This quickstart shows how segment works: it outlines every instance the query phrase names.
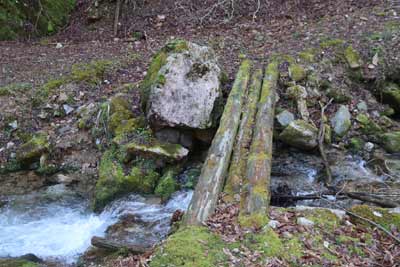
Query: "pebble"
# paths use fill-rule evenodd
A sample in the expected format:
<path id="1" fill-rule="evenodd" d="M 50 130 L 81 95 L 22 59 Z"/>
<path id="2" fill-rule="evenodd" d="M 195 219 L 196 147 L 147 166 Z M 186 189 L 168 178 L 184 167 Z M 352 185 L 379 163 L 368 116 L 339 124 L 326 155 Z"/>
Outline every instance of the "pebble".
<path id="1" fill-rule="evenodd" d="M 277 229 L 275 228 L 279 227 L 280 224 L 279 221 L 274 220 L 270 220 L 267 225 L 271 228 L 273 229 Z"/>
<path id="2" fill-rule="evenodd" d="M 75 109 L 70 106 L 66 104 L 64 104 L 63 107 L 66 114 L 67 115 L 68 115 Z"/>
<path id="3" fill-rule="evenodd" d="M 6 148 L 9 149 L 11 148 L 16 144 L 12 142 L 8 142 Z"/>
<path id="4" fill-rule="evenodd" d="M 374 148 L 374 144 L 370 142 L 367 142 L 366 144 L 365 142 L 364 149 L 367 153 L 368 152 L 372 152 L 372 151 Z"/>
<path id="5" fill-rule="evenodd" d="M 286 231 L 282 233 L 282 236 L 287 239 L 290 239 L 294 236 L 289 232 Z"/>

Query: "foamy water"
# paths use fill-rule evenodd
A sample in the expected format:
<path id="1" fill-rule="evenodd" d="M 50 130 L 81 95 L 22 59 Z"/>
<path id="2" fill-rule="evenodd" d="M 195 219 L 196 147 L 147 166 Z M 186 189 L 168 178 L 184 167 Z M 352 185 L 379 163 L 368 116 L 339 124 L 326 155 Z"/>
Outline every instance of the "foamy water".
<path id="1" fill-rule="evenodd" d="M 155 237 L 151 236 L 150 242 L 156 242 L 167 234 L 169 227 L 169 221 L 172 214 L 176 209 L 186 209 L 192 196 L 191 192 L 179 192 L 165 205 L 146 204 L 144 198 L 133 195 L 113 203 L 100 214 L 95 214 L 90 211 L 88 201 L 60 188 L 51 188 L 45 193 L 38 193 L 22 196 L 9 197 L 6 201 L 6 205 L 0 208 L 0 257 L 17 257 L 31 252 L 41 258 L 62 260 L 68 263 L 74 262 L 90 245 L 90 241 L 93 236 L 104 236 L 107 227 L 117 222 L 120 216 L 126 214 L 133 214 L 141 217 L 144 221 L 155 222 L 152 226 L 155 230 L 159 230 Z"/>

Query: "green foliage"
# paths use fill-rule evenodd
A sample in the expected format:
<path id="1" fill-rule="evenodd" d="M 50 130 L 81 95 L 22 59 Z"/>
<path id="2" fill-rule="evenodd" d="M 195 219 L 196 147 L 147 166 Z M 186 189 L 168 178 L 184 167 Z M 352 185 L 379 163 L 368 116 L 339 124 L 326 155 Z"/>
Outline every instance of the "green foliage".
<path id="1" fill-rule="evenodd" d="M 176 174 L 177 176 L 177 171 L 174 169 L 170 169 L 165 172 L 165 173 L 161 178 L 155 190 L 155 194 L 160 197 L 164 201 L 168 200 L 174 192 L 176 192 L 179 188 L 179 186 L 175 178 Z"/>
<path id="2" fill-rule="evenodd" d="M 52 33 L 59 29 L 67 22 L 69 13 L 71 12 L 75 5 L 76 0 L 40 0 L 42 1 L 22 0 L 18 1 L 12 0 L 3 0 L 0 4 L 0 30 L 0 40 L 8 40 L 26 36 L 32 34 L 46 35 L 47 34 Z M 34 25 L 35 31 L 27 32 L 24 26 L 27 24 Z"/>

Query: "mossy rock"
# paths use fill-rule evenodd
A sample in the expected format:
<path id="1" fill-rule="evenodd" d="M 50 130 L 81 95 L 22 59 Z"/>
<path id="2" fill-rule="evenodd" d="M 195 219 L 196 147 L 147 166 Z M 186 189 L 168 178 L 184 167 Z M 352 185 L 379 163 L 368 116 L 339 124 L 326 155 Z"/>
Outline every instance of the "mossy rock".
<path id="1" fill-rule="evenodd" d="M 400 87 L 398 84 L 392 83 L 386 83 L 382 88 L 381 93 L 383 102 L 388 104 L 394 109 L 396 113 L 400 113 Z"/>
<path id="2" fill-rule="evenodd" d="M 223 249 L 227 245 L 218 236 L 208 231 L 208 228 L 191 226 L 183 228 L 168 238 L 164 244 L 157 248 L 151 261 L 149 264 L 150 267 L 171 267 L 176 266 L 199 267 L 213 267 L 225 264 L 227 261 L 227 256 L 223 253 Z"/>
<path id="3" fill-rule="evenodd" d="M 314 126 L 302 120 L 295 120 L 290 123 L 283 131 L 279 136 L 279 139 L 285 143 L 300 149 L 308 150 L 312 150 L 318 145 L 317 141 L 318 129 Z"/>
<path id="4" fill-rule="evenodd" d="M 380 135 L 380 141 L 385 150 L 391 153 L 399 153 L 400 151 L 400 131 L 395 131 L 397 132 L 390 132 Z"/>
<path id="5" fill-rule="evenodd" d="M 345 50 L 344 54 L 347 62 L 351 69 L 357 69 L 361 67 L 362 62 L 360 56 L 356 50 L 351 46 L 348 46 Z"/>
<path id="6" fill-rule="evenodd" d="M 382 226 L 388 230 L 391 230 L 391 226 L 395 226 L 398 229 L 400 229 L 400 214 L 387 209 L 375 207 L 364 205 L 358 205 L 351 208 L 351 212 L 352 212 L 362 217 L 370 220 Z M 366 222 L 357 218 L 353 216 L 352 219 L 354 222 L 362 224 L 366 226 L 372 226 Z"/>
<path id="7" fill-rule="evenodd" d="M 307 73 L 303 66 L 302 66 L 298 64 L 291 64 L 289 67 L 289 75 L 292 80 L 296 82 L 299 82 L 303 80 L 307 77 Z"/>
<path id="8" fill-rule="evenodd" d="M 92 85 L 96 85 L 101 83 L 107 70 L 108 70 L 113 66 L 113 62 L 106 60 L 94 60 L 88 63 L 77 63 L 72 66 L 71 73 L 69 79 L 75 82 L 85 82 Z"/>
<path id="9" fill-rule="evenodd" d="M 159 158 L 164 159 L 170 162 L 178 161 L 183 159 L 189 154 L 189 150 L 178 144 L 163 143 L 154 138 L 149 138 L 146 143 L 141 143 L 134 140 L 124 146 L 125 151 L 127 152 L 127 156 L 130 157 L 139 155 L 148 158 Z"/>
<path id="10" fill-rule="evenodd" d="M 99 178 L 96 184 L 95 191 L 94 205 L 94 210 L 100 210 L 111 201 L 124 194 L 132 192 L 149 194 L 153 192 L 161 175 L 156 171 L 156 164 L 150 160 L 139 159 L 131 163 L 131 167 L 129 172 L 129 166 L 125 166 L 121 161 L 123 157 L 123 151 L 114 148 L 106 151 L 102 156 L 99 169 Z"/>
<path id="11" fill-rule="evenodd" d="M 175 176 L 179 173 L 178 172 L 176 168 L 172 168 L 168 170 L 167 170 L 161 178 L 154 192 L 157 196 L 161 197 L 162 201 L 164 201 L 164 202 L 170 198 L 174 192 L 175 192 L 179 189 L 179 185 L 176 180 Z"/>
<path id="12" fill-rule="evenodd" d="M 350 139 L 347 147 L 352 151 L 354 152 L 358 152 L 362 151 L 362 150 L 364 146 L 365 142 L 362 138 L 356 137 L 354 137 Z"/>
<path id="13" fill-rule="evenodd" d="M 53 33 L 65 25 L 68 20 L 69 14 L 75 6 L 76 0 L 43 0 L 39 1 L 23 0 L 18 1 L 10 0 L 5 0 L 0 3 L 0 29 L 0 40 L 10 40 L 37 34 L 42 35 L 52 34 Z M 34 25 L 35 28 L 28 31 L 25 25 Z"/>
<path id="14" fill-rule="evenodd" d="M 371 119 L 365 114 L 358 114 L 356 118 L 360 126 L 361 130 L 362 133 L 368 135 L 375 135 L 379 134 L 383 132 L 383 130 L 376 122 Z"/>
<path id="15" fill-rule="evenodd" d="M 39 160 L 42 155 L 48 152 L 49 152 L 50 146 L 49 141 L 48 143 L 47 135 L 43 134 L 35 134 L 30 140 L 19 147 L 17 151 L 16 156 L 17 161 L 24 165 L 33 163 L 34 162 Z"/>

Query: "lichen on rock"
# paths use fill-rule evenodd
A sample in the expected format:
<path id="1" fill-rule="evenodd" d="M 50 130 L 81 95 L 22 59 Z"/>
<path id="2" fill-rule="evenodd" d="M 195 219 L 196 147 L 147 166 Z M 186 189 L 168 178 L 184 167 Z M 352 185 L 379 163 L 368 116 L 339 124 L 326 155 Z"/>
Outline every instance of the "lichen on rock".
<path id="1" fill-rule="evenodd" d="M 316 127 L 302 120 L 295 120 L 290 123 L 283 131 L 279 136 L 279 139 L 285 143 L 300 149 L 309 150 L 313 149 L 317 146 L 318 142 L 317 143 L 318 130 Z"/>
<path id="2" fill-rule="evenodd" d="M 29 141 L 23 144 L 19 147 L 17 151 L 16 156 L 17 161 L 24 165 L 26 164 L 30 164 L 34 162 L 39 160 L 42 155 L 48 152 L 50 148 L 50 144 L 47 138 L 47 137 L 48 136 L 43 133 L 39 133 L 39 134 L 34 135 Z"/>

